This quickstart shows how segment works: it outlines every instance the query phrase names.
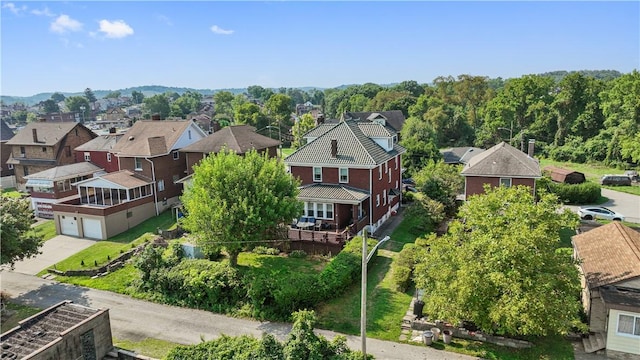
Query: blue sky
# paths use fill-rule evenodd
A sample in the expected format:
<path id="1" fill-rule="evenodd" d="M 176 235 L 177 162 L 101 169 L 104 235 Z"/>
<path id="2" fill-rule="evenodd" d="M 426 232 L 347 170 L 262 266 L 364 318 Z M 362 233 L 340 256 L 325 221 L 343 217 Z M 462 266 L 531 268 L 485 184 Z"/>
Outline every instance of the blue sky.
<path id="1" fill-rule="evenodd" d="M 410 80 L 427 83 L 439 76 L 466 74 L 506 78 L 557 70 L 616 70 L 626 73 L 640 68 L 640 1 L 616 2 L 461 2 L 301 1 L 249 2 L 196 1 L 66 2 L 1 1 L 1 95 L 28 96 L 43 92 L 79 92 L 89 87 L 95 90 L 111 90 L 144 85 L 160 85 L 206 89 L 239 88 L 255 85 L 266 87 L 332 87 L 369 82 L 384 84 Z"/>

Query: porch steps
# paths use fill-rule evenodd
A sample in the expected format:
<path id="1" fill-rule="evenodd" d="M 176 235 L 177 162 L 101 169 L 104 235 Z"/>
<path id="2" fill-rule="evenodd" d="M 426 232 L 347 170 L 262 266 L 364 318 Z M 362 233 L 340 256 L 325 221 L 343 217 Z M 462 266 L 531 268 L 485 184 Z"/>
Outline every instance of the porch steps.
<path id="1" fill-rule="evenodd" d="M 604 334 L 599 332 L 593 334 L 589 334 L 589 337 L 582 339 L 583 345 L 586 353 L 592 353 L 605 348 L 606 346 L 606 342 Z"/>

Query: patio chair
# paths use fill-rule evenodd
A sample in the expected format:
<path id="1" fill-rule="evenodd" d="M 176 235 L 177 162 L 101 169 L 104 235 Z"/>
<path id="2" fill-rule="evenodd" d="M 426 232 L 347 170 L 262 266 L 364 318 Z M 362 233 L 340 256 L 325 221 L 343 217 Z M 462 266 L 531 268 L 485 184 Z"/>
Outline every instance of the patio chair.
<path id="1" fill-rule="evenodd" d="M 319 220 L 319 219 L 315 221 L 315 229 L 316 231 L 320 231 L 322 227 L 322 220 Z"/>
<path id="2" fill-rule="evenodd" d="M 292 227 L 290 228 L 295 228 L 293 229 L 297 228 L 298 219 L 294 218 L 293 218 L 292 222 L 290 226 Z"/>

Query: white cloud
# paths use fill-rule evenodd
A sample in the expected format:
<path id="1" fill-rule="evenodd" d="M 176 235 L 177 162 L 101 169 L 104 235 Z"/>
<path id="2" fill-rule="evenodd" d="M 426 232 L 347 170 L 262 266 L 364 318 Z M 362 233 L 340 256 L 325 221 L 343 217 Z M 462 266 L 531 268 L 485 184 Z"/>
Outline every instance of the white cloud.
<path id="1" fill-rule="evenodd" d="M 134 34 L 134 30 L 127 24 L 122 20 L 108 21 L 110 20 L 100 20 L 99 22 L 100 26 L 99 31 L 104 33 L 107 38 L 123 38 Z"/>
<path id="2" fill-rule="evenodd" d="M 44 9 L 40 10 L 41 9 L 35 9 L 31 11 L 32 14 L 40 16 L 54 17 L 55 16 L 45 5 Z"/>
<path id="3" fill-rule="evenodd" d="M 213 33 L 223 35 L 229 35 L 234 33 L 234 30 L 227 30 L 223 29 L 216 25 L 214 25 L 210 28 Z"/>
<path id="4" fill-rule="evenodd" d="M 2 8 L 5 8 L 12 12 L 13 14 L 18 15 L 22 12 L 27 10 L 27 6 L 25 5 L 24 5 L 20 7 L 17 6 L 13 3 L 9 2 L 2 5 Z"/>
<path id="5" fill-rule="evenodd" d="M 68 15 L 62 14 L 56 20 L 51 23 L 50 28 L 51 31 L 59 33 L 64 33 L 68 31 L 78 31 L 82 29 L 83 24 L 76 20 L 69 17 Z"/>

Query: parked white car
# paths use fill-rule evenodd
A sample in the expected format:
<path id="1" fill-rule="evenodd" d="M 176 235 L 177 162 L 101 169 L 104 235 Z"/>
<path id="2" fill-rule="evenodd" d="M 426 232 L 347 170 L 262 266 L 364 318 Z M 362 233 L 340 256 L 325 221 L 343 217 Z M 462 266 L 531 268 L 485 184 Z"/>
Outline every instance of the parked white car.
<path id="1" fill-rule="evenodd" d="M 582 220 L 587 220 L 604 219 L 609 220 L 620 221 L 624 221 L 625 217 L 621 214 L 607 208 L 603 207 L 593 206 L 588 207 L 579 207 L 578 214 Z"/>

